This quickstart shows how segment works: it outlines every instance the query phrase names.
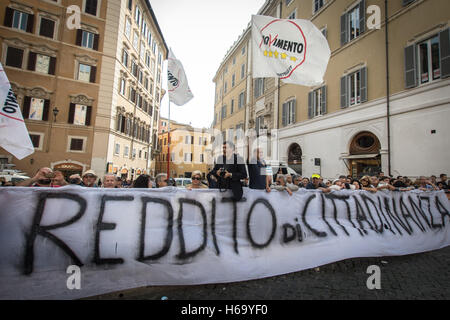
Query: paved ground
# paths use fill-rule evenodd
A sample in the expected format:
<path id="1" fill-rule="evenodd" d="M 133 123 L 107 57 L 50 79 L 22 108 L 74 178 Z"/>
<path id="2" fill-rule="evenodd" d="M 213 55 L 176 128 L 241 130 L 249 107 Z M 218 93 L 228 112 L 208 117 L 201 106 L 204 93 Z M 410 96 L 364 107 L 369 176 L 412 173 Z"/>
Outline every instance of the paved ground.
<path id="1" fill-rule="evenodd" d="M 329 299 L 450 299 L 450 246 L 442 249 L 429 252 L 405 256 L 350 259 L 326 265 L 316 269 L 311 269 L 284 275 L 257 280 L 233 283 L 190 286 L 164 287 L 149 287 L 136 289 L 99 296 L 91 299 L 124 299 L 159 300 L 164 296 L 171 300 L 291 300 L 312 299 L 316 300 Z M 369 265 L 379 265 L 381 273 L 381 289 L 368 290 L 366 283 L 371 274 L 366 273 Z"/>

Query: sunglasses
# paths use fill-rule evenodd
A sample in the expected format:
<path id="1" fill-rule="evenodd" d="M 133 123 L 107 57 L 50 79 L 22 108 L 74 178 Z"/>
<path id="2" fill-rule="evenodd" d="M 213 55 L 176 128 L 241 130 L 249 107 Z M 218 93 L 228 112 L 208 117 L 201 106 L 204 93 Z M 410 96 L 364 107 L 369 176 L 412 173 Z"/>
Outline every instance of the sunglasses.
<path id="1" fill-rule="evenodd" d="M 192 180 L 201 180 L 201 178 L 197 177 L 193 177 Z"/>

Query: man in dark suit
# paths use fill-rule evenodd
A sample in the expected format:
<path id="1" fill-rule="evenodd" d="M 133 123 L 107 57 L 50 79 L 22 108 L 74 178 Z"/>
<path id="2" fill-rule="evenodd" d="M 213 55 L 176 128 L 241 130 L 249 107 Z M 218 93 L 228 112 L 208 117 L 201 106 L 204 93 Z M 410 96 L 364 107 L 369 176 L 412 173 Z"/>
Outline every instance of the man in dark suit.
<path id="1" fill-rule="evenodd" d="M 238 155 L 234 152 L 234 144 L 228 141 L 223 143 L 223 154 L 217 158 L 216 164 L 211 172 L 216 178 L 218 182 L 218 186 L 220 190 L 227 189 L 232 190 L 233 198 L 237 201 L 241 200 L 243 192 L 241 180 L 247 178 L 247 174 L 243 158 Z"/>

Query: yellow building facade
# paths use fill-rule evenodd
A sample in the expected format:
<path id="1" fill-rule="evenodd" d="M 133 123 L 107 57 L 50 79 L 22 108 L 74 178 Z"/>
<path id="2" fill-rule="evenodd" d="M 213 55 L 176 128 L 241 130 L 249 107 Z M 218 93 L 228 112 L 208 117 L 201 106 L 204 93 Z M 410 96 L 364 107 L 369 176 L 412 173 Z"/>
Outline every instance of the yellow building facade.
<path id="1" fill-rule="evenodd" d="M 449 156 L 441 147 L 446 144 L 446 136 L 450 133 L 445 119 L 450 119 L 449 109 L 450 95 L 449 36 L 450 2 L 443 0 L 396 0 L 392 1 L 374 0 L 281 0 L 274 1 L 268 0 L 256 14 L 288 19 L 308 19 L 323 33 L 329 44 L 331 55 L 323 83 L 315 87 L 287 84 L 275 78 L 250 79 L 247 94 L 247 118 L 244 123 L 248 138 L 253 132 L 268 138 L 260 146 L 265 147 L 266 158 L 287 163 L 299 173 L 306 176 L 317 172 L 330 179 L 343 174 L 350 174 L 356 177 L 366 174 L 375 174 L 382 171 L 386 174 L 412 176 L 438 174 L 449 170 Z M 230 63 L 231 55 L 227 54 L 215 78 L 216 90 L 221 88 L 220 77 L 224 66 Z M 249 39 L 249 27 L 230 50 L 234 50 Z M 223 103 L 216 100 L 215 109 L 216 114 Z M 431 162 L 427 160 L 426 154 L 436 155 Z M 251 54 L 247 62 L 251 65 Z M 251 78 L 251 67 L 247 74 Z"/>
<path id="2" fill-rule="evenodd" d="M 155 164 L 155 173 L 166 173 L 169 165 L 170 176 L 174 178 L 183 177 L 190 178 L 193 171 L 198 170 L 202 172 L 204 178 L 212 168 L 210 144 L 211 135 L 208 129 L 204 128 L 195 128 L 189 125 L 179 123 L 170 120 L 170 148 L 169 144 L 168 119 L 160 118 L 160 129 L 158 146 L 160 147 L 160 154 L 157 156 Z"/>

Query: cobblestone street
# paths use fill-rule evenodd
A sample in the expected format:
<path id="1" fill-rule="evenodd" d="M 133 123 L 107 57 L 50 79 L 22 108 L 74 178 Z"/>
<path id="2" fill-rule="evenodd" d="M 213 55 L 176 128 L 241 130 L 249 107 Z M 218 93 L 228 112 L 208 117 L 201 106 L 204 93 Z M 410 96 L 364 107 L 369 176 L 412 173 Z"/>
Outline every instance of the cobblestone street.
<path id="1" fill-rule="evenodd" d="M 279 276 L 256 280 L 234 283 L 171 287 L 150 287 L 124 291 L 95 297 L 91 299 L 131 299 L 158 300 L 165 296 L 170 300 L 282 300 L 321 299 L 450 299 L 450 246 L 442 249 L 413 255 L 385 257 L 348 259 L 316 268 Z M 366 283 L 371 274 L 366 273 L 369 265 L 378 265 L 381 270 L 381 289 L 368 290 Z"/>

